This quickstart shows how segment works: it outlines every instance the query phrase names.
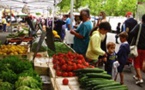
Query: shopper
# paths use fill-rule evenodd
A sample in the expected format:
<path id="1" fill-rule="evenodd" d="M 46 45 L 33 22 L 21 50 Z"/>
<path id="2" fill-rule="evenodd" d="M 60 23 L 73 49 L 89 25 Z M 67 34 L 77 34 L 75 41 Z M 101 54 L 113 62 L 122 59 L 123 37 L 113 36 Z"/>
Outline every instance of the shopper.
<path id="1" fill-rule="evenodd" d="M 116 34 L 115 39 L 116 37 L 116 43 L 119 44 L 118 41 L 118 36 L 120 33 L 120 27 L 121 23 L 119 22 L 117 25 L 116 30 Z"/>
<path id="2" fill-rule="evenodd" d="M 97 27 L 98 29 L 98 25 L 99 26 L 101 22 L 107 22 L 106 15 L 107 14 L 103 11 L 102 10 L 99 14 L 99 16 L 96 26 L 94 27 L 95 31 Z M 106 46 L 107 34 L 103 35 L 102 35 L 101 48 L 103 50 L 106 52 Z M 103 66 L 103 62 L 99 62 L 99 66 Z M 100 56 L 99 59 L 102 59 L 104 57 Z M 103 60 L 98 60 L 101 61 Z"/>
<path id="3" fill-rule="evenodd" d="M 127 32 L 121 32 L 119 35 L 121 43 L 119 50 L 117 53 L 118 60 L 120 65 L 118 68 L 118 71 L 120 75 L 120 83 L 123 84 L 124 84 L 124 78 L 123 71 L 124 67 L 126 64 L 128 57 L 129 51 L 130 53 L 130 48 L 128 43 L 127 40 L 128 36 Z"/>
<path id="4" fill-rule="evenodd" d="M 100 24 L 102 22 L 107 22 L 106 15 L 107 14 L 103 11 L 102 10 L 99 14 L 99 18 L 96 25 L 96 29 Z M 106 50 L 106 44 L 107 34 L 106 34 L 102 36 L 103 38 L 102 42 L 101 43 L 101 47 L 105 52 Z"/>
<path id="5" fill-rule="evenodd" d="M 2 22 L 3 32 L 7 32 L 6 31 L 7 22 L 4 16 L 2 18 Z"/>
<path id="6" fill-rule="evenodd" d="M 73 48 L 76 52 L 85 56 L 89 41 L 89 34 L 92 29 L 93 25 L 91 21 L 90 20 L 90 11 L 87 9 L 83 9 L 82 11 L 81 9 L 80 15 L 80 19 L 82 22 L 78 28 L 76 29 L 78 30 L 70 30 L 70 33 L 74 35 L 74 43 Z"/>
<path id="7" fill-rule="evenodd" d="M 70 13 L 69 13 L 66 20 L 66 29 L 69 30 L 71 29 L 71 22 L 72 22 L 70 17 Z"/>
<path id="8" fill-rule="evenodd" d="M 106 17 L 106 13 L 103 11 L 102 10 L 99 14 L 99 16 L 96 26 L 99 26 L 101 22 L 106 22 L 107 21 Z"/>
<path id="9" fill-rule="evenodd" d="M 105 62 L 105 72 L 106 70 L 108 75 L 109 73 L 112 77 L 112 73 L 113 63 L 117 60 L 117 56 L 115 50 L 115 43 L 111 42 L 108 42 L 107 45 L 107 61 L 103 61 Z"/>
<path id="10" fill-rule="evenodd" d="M 133 13 L 131 12 L 127 12 L 126 14 L 127 20 L 125 20 L 124 24 L 125 28 L 124 26 L 126 32 L 128 33 L 128 35 L 129 35 L 127 40 L 130 45 L 132 39 L 130 38 L 134 37 L 129 34 L 134 27 L 137 25 L 137 21 L 133 18 Z"/>
<path id="11" fill-rule="evenodd" d="M 92 63 L 91 64 L 95 65 L 98 61 L 99 56 L 106 56 L 106 54 L 104 50 L 102 49 L 101 48 L 101 42 L 103 38 L 102 36 L 106 34 L 107 34 L 107 32 L 111 30 L 111 27 L 109 23 L 107 22 L 102 22 L 102 24 L 101 22 L 98 28 L 98 29 L 95 30 L 95 29 L 92 30 L 90 34 L 90 38 L 89 45 L 87 50 L 86 55 L 88 62 Z M 102 58 L 105 59 L 105 58 L 106 57 Z"/>
<path id="12" fill-rule="evenodd" d="M 133 78 L 137 80 L 136 83 L 136 84 L 140 84 L 144 82 L 143 81 L 141 73 L 142 68 L 143 64 L 143 60 L 145 60 L 145 13 L 142 17 L 141 30 L 141 31 L 138 44 L 137 49 L 138 47 L 138 55 L 135 59 L 134 57 L 134 66 L 136 71 L 136 75 L 133 76 Z M 129 33 L 136 38 L 137 38 L 138 33 L 139 29 L 140 24 L 139 26 L 139 24 Z"/>

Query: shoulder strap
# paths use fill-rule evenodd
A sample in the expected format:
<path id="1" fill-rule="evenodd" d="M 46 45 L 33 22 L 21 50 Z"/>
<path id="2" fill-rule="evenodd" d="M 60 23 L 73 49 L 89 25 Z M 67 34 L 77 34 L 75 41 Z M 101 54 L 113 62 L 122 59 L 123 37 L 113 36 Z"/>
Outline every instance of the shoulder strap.
<path id="1" fill-rule="evenodd" d="M 139 28 L 139 29 L 136 41 L 135 45 L 137 46 L 138 44 L 141 31 L 142 27 L 142 24 L 138 24 L 140 25 Z"/>

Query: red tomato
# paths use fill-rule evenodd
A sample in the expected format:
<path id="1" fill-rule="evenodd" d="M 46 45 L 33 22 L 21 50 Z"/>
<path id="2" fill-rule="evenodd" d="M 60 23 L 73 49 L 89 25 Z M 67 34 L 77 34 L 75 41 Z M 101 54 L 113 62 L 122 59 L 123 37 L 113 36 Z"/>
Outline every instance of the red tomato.
<path id="1" fill-rule="evenodd" d="M 81 60 L 85 58 L 83 56 L 78 54 L 77 57 L 77 59 L 81 59 Z"/>
<path id="2" fill-rule="evenodd" d="M 79 63 L 77 64 L 82 64 L 82 61 L 80 60 L 76 61 Z"/>
<path id="3" fill-rule="evenodd" d="M 35 54 L 37 55 L 35 56 L 39 58 L 43 56 L 40 54 Z"/>
<path id="4" fill-rule="evenodd" d="M 68 72 L 68 76 L 71 77 L 74 75 L 73 72 Z"/>
<path id="5" fill-rule="evenodd" d="M 70 61 L 68 61 L 68 65 L 72 65 L 73 63 Z"/>
<path id="6" fill-rule="evenodd" d="M 87 62 L 85 62 L 85 66 L 89 66 L 89 63 Z"/>
<path id="7" fill-rule="evenodd" d="M 69 81 L 67 78 L 64 78 L 62 82 L 64 86 L 65 85 L 68 85 Z"/>
<path id="8" fill-rule="evenodd" d="M 71 71 L 72 70 L 72 66 L 68 65 L 70 66 L 67 66 L 67 71 Z"/>
<path id="9" fill-rule="evenodd" d="M 74 64 L 72 69 L 75 70 L 79 69 L 78 68 L 76 64 Z"/>
<path id="10" fill-rule="evenodd" d="M 62 70 L 66 71 L 67 69 L 67 65 L 65 63 L 62 67 Z"/>
<path id="11" fill-rule="evenodd" d="M 77 64 L 78 69 L 81 69 L 82 67 L 82 65 L 81 64 Z"/>
<path id="12" fill-rule="evenodd" d="M 68 75 L 68 73 L 67 72 L 63 72 L 62 75 L 63 77 L 67 77 Z"/>
<path id="13" fill-rule="evenodd" d="M 54 64 L 53 67 L 55 70 L 57 68 L 56 64 Z"/>
<path id="14" fill-rule="evenodd" d="M 65 64 L 66 63 L 64 59 L 62 59 L 61 62 L 61 64 Z"/>
<path id="15" fill-rule="evenodd" d="M 53 58 L 53 64 L 57 63 L 56 62 L 55 58 L 54 60 Z"/>
<path id="16" fill-rule="evenodd" d="M 60 71 L 56 71 L 56 75 L 58 76 L 62 76 L 62 72 Z"/>

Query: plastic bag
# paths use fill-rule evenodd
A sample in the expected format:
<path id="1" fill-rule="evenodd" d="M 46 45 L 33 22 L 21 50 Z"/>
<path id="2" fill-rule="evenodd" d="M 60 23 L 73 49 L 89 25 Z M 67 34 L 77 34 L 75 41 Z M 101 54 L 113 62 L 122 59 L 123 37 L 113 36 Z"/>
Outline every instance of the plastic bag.
<path id="1" fill-rule="evenodd" d="M 39 37 L 37 38 L 36 38 L 35 42 L 33 42 L 31 50 L 33 52 L 35 52 L 39 43 L 40 37 Z M 41 46 L 38 51 L 39 52 L 44 52 L 48 50 L 47 44 L 45 42 L 45 40 L 44 40 Z"/>

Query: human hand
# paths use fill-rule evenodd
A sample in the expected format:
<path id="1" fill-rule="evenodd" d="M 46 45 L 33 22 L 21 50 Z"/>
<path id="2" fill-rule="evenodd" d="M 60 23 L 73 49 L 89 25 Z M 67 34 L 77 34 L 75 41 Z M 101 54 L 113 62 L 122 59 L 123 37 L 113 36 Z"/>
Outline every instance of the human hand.
<path id="1" fill-rule="evenodd" d="M 101 59 L 104 61 L 102 62 L 107 62 L 107 58 L 105 57 Z"/>
<path id="2" fill-rule="evenodd" d="M 103 56 L 103 57 L 107 57 L 107 53 L 106 52 Z"/>
<path id="3" fill-rule="evenodd" d="M 70 30 L 71 35 L 72 34 L 75 34 L 76 33 L 75 30 Z"/>

